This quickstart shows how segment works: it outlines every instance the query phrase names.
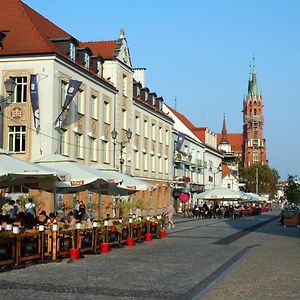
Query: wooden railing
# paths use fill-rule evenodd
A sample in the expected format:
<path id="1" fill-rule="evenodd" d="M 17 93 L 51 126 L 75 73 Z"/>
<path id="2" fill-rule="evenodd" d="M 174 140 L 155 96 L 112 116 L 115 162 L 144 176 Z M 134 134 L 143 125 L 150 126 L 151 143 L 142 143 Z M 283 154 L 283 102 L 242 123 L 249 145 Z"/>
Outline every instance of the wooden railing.
<path id="1" fill-rule="evenodd" d="M 101 244 L 108 240 L 109 247 L 121 246 L 127 243 L 126 239 L 131 235 L 137 243 L 145 240 L 145 234 L 150 233 L 155 237 L 159 237 L 159 232 L 160 226 L 154 225 L 149 221 L 145 221 L 140 224 L 128 224 L 130 223 L 115 224 L 112 226 L 97 225 L 92 228 L 62 229 L 56 230 L 58 226 L 49 228 L 40 227 L 35 230 L 17 232 L 7 231 L 0 232 L 0 269 L 4 269 L 7 266 L 22 266 L 29 262 L 40 262 L 55 261 L 60 258 L 64 258 L 69 257 L 69 253 L 72 246 L 79 248 L 81 253 L 101 253 Z"/>

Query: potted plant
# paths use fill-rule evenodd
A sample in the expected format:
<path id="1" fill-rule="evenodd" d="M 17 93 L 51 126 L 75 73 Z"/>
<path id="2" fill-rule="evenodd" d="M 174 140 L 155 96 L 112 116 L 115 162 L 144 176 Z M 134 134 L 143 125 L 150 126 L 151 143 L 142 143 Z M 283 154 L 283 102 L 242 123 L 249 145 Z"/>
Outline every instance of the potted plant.
<path id="1" fill-rule="evenodd" d="M 109 249 L 109 240 L 108 225 L 108 221 L 106 220 L 105 219 L 103 224 L 101 224 L 102 241 L 101 246 L 101 253 L 108 253 Z"/>
<path id="2" fill-rule="evenodd" d="M 284 209 L 283 209 L 281 213 L 282 215 L 283 223 L 284 227 L 289 226 L 299 226 L 299 221 L 300 211 L 298 207 L 289 207 Z"/>
<path id="3" fill-rule="evenodd" d="M 73 260 L 77 260 L 79 256 L 79 250 L 80 250 L 77 246 L 77 245 L 76 228 L 72 227 L 74 228 L 71 228 L 71 247 L 69 251 L 70 251 L 70 258 Z"/>
<path id="4" fill-rule="evenodd" d="M 163 215 L 158 215 L 157 217 L 159 229 L 159 236 L 160 238 L 164 238 L 166 237 L 165 222 L 165 216 Z"/>

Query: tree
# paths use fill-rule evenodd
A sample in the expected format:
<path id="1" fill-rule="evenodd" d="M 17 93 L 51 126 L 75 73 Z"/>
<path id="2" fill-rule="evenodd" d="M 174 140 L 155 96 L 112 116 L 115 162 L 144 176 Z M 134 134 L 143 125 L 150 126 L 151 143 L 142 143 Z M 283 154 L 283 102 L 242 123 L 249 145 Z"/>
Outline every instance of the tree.
<path id="1" fill-rule="evenodd" d="M 240 168 L 240 177 L 245 184 L 243 189 L 245 192 L 249 192 L 263 194 L 269 194 L 271 198 L 275 198 L 274 197 L 277 191 L 277 186 L 279 178 L 278 171 L 273 169 L 266 165 L 255 164 L 247 168 Z"/>
<path id="2" fill-rule="evenodd" d="M 300 184 L 299 184 L 296 182 L 297 176 L 293 175 L 288 175 L 288 179 L 287 180 L 288 182 L 284 189 L 285 196 L 289 203 L 300 204 Z"/>

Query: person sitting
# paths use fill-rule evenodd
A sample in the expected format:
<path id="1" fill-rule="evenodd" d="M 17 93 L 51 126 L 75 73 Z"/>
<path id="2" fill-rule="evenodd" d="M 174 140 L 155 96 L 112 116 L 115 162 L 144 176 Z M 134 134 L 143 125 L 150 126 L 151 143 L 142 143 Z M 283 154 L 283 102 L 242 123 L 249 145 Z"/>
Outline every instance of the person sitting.
<path id="1" fill-rule="evenodd" d="M 47 220 L 47 224 L 51 229 L 53 225 L 53 224 L 57 224 L 57 219 L 56 221 L 55 215 L 52 211 L 49 215 L 49 218 Z"/>
<path id="2" fill-rule="evenodd" d="M 43 225 L 47 224 L 48 216 L 47 216 L 45 211 L 44 210 L 40 212 L 38 216 L 37 223 L 39 225 Z"/>

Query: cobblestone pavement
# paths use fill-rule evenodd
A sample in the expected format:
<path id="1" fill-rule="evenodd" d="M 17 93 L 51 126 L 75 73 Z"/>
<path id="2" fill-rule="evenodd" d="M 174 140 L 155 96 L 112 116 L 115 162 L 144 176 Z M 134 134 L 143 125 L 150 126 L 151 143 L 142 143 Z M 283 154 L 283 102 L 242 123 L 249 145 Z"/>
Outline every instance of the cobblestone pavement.
<path id="1" fill-rule="evenodd" d="M 168 238 L 138 244 L 131 248 L 112 249 L 108 254 L 96 255 L 86 255 L 84 259 L 80 259 L 76 262 L 70 263 L 65 259 L 57 263 L 40 264 L 28 266 L 24 268 L 0 273 L 0 299 L 45 299 L 174 299 L 277 299 L 299 297 L 299 265 L 300 261 L 299 252 L 299 238 L 300 228 L 283 228 L 278 225 L 278 216 L 275 220 L 273 215 L 262 215 L 244 219 L 222 219 L 196 220 L 185 218 L 175 217 L 175 228 L 168 231 Z M 258 290 L 261 295 L 257 295 Z"/>

